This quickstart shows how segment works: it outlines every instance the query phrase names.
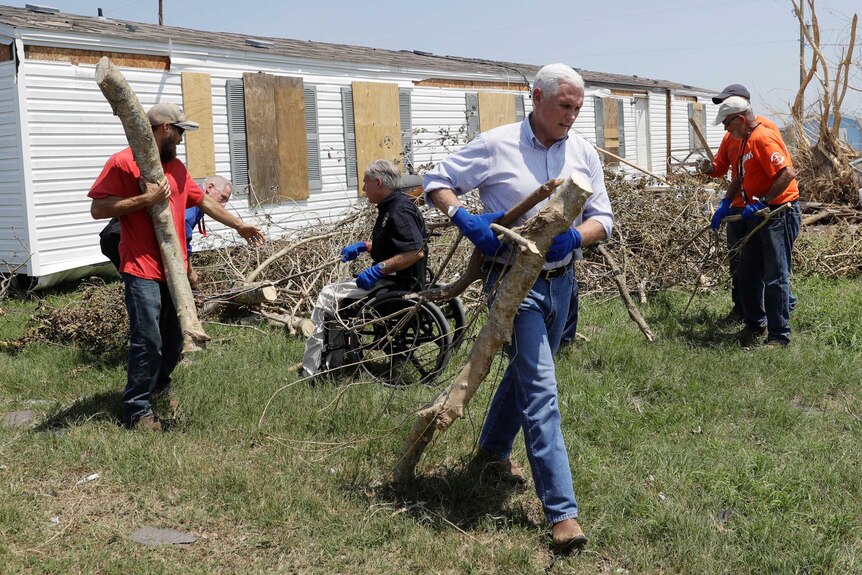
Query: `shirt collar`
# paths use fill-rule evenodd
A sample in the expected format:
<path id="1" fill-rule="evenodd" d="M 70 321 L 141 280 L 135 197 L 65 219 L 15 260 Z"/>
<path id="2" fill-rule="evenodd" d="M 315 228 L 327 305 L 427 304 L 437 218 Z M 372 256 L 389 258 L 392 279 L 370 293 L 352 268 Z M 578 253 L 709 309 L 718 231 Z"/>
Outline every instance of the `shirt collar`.
<path id="1" fill-rule="evenodd" d="M 533 112 L 532 112 L 522 121 L 521 132 L 521 136 L 522 140 L 528 143 L 535 148 L 543 150 L 550 149 L 545 147 L 537 138 L 533 132 L 530 120 L 533 116 Z M 561 143 L 566 141 L 569 137 L 569 133 L 567 132 L 566 136 L 562 139 L 555 142 L 550 146 L 552 148 Z"/>
<path id="2" fill-rule="evenodd" d="M 380 202 L 377 207 L 379 209 L 397 200 L 401 193 L 400 191 L 394 190 L 384 199 Z"/>

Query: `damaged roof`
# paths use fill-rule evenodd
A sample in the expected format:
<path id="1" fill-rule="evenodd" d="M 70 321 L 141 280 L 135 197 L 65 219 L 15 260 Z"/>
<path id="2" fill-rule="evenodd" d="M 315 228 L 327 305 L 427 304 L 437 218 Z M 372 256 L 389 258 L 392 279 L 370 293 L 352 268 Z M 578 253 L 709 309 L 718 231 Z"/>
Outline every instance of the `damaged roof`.
<path id="1" fill-rule="evenodd" d="M 93 16 L 84 16 L 59 12 L 46 14 L 25 8 L 0 6 L 0 23 L 19 30 L 48 31 L 81 34 L 95 34 L 103 37 L 161 43 L 175 42 L 190 46 L 277 55 L 286 57 L 356 64 L 385 66 L 398 69 L 427 69 L 475 75 L 478 71 L 499 77 L 504 70 L 532 78 L 541 66 L 434 54 L 417 50 L 390 50 L 358 46 L 269 37 L 260 37 L 234 33 L 205 31 L 172 26 L 166 26 Z M 678 83 L 626 75 L 591 71 L 575 67 L 589 86 L 640 88 L 656 88 L 712 93 L 715 91 Z M 248 40 L 256 41 L 258 46 L 250 45 Z"/>

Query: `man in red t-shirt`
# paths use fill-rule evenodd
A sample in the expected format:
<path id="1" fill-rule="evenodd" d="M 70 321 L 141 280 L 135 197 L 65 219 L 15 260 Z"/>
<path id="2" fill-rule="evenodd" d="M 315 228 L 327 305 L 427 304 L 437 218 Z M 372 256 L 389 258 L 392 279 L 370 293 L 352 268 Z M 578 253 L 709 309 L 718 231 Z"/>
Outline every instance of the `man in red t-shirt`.
<path id="1" fill-rule="evenodd" d="M 780 134 L 774 130 L 765 128 L 751 109 L 749 102 L 741 97 L 733 96 L 726 99 L 720 107 L 715 123 L 724 125 L 725 129 L 738 144 L 734 179 L 712 220 L 713 227 L 717 229 L 722 219 L 734 212 L 731 206 L 738 201 L 743 207 L 741 211 L 742 220 L 727 223 L 728 242 L 731 249 L 764 220 L 756 212 L 768 208 L 775 209 L 788 203 L 791 208 L 771 218 L 741 250 L 735 273 L 736 282 L 741 298 L 747 339 L 761 337 L 765 329 L 768 343 L 786 347 L 790 342 L 789 314 L 791 302 L 790 287 L 791 251 L 801 225 L 801 215 L 798 201 L 799 193 L 791 158 Z"/>
<path id="2" fill-rule="evenodd" d="M 732 137 L 730 133 L 726 131 L 713 162 L 705 158 L 698 163 L 698 168 L 701 173 L 717 178 L 724 178 L 731 170 L 731 189 L 738 186 L 737 175 L 737 165 L 739 157 L 739 148 L 741 141 Z M 735 281 L 735 273 L 738 257 L 732 257 L 729 261 L 729 269 L 731 280 L 731 294 L 733 307 L 726 319 L 736 322 L 742 322 L 744 318 L 740 293 Z M 713 104 L 720 104 L 730 97 L 736 96 L 741 97 L 750 102 L 750 93 L 742 84 L 731 84 L 726 87 L 716 96 L 712 98 Z M 763 128 L 775 131 L 780 134 L 779 128 L 769 119 L 759 115 L 755 117 Z M 735 198 L 729 205 L 734 213 L 741 213 L 744 205 L 738 191 L 734 191 Z M 713 229 L 718 229 L 718 223 L 713 221 Z"/>
<path id="3" fill-rule="evenodd" d="M 184 211 L 187 207 L 197 206 L 214 219 L 234 229 L 252 245 L 261 245 L 265 238 L 257 226 L 246 224 L 228 212 L 215 200 L 205 195 L 192 179 L 183 163 L 176 156 L 176 147 L 181 142 L 184 131 L 198 129 L 198 124 L 188 120 L 178 105 L 162 103 L 154 106 L 147 112 L 160 155 L 165 178 L 162 182 L 154 184 L 142 179 L 129 147 L 110 157 L 88 195 L 92 199 L 91 214 L 95 219 L 118 217 L 121 225 L 120 258 L 120 271 L 124 281 L 125 299 L 130 325 L 130 345 L 128 355 L 128 379 L 122 398 L 123 422 L 130 427 L 138 426 L 160 430 L 166 429 L 168 421 L 157 418 L 152 412 L 152 396 L 167 393 L 171 381 L 171 374 L 180 357 L 182 338 L 178 318 L 166 283 L 164 270 L 152 220 L 146 208 L 168 199 L 178 237 L 185 237 Z M 187 261 L 186 243 L 180 240 L 183 257 Z"/>

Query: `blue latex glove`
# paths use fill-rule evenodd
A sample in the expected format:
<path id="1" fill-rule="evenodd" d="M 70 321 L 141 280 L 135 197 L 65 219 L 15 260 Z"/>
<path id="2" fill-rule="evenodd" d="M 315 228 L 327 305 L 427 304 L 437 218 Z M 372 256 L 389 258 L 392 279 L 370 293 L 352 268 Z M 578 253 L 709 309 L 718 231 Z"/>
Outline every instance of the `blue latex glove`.
<path id="1" fill-rule="evenodd" d="M 380 269 L 379 264 L 376 264 L 362 271 L 356 278 L 356 283 L 359 288 L 366 290 L 370 290 L 384 275 Z"/>
<path id="2" fill-rule="evenodd" d="M 452 221 L 470 241 L 486 255 L 490 256 L 500 251 L 503 246 L 501 242 L 497 239 L 496 235 L 490 228 L 490 224 L 494 222 L 506 213 L 503 211 L 478 215 L 473 215 L 461 206 L 452 217 Z"/>
<path id="3" fill-rule="evenodd" d="M 546 255 L 546 261 L 551 262 L 562 260 L 574 250 L 581 247 L 582 243 L 582 238 L 579 232 L 574 229 L 570 229 L 556 236 L 555 236 Z"/>
<path id="4" fill-rule="evenodd" d="M 347 262 L 355 260 L 360 254 L 368 251 L 367 242 L 361 241 L 349 245 L 342 248 L 340 252 L 342 262 Z"/>
<path id="5" fill-rule="evenodd" d="M 723 198 L 720 203 L 719 206 L 716 210 L 711 219 L 710 226 L 712 230 L 718 230 L 721 222 L 724 218 L 732 214 L 731 199 Z"/>
<path id="6" fill-rule="evenodd" d="M 752 204 L 747 205 L 744 209 L 742 213 L 742 218 L 746 221 L 753 222 L 762 220 L 762 217 L 756 215 L 757 212 L 768 207 L 768 206 L 761 201 L 758 200 Z"/>

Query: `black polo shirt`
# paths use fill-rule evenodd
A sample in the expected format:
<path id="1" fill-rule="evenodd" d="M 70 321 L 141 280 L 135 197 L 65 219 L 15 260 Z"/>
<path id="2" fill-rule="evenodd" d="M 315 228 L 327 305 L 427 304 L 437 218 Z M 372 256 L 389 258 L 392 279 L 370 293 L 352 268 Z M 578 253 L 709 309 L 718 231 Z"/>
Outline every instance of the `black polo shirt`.
<path id="1" fill-rule="evenodd" d="M 427 233 L 424 220 L 413 201 L 400 192 L 394 191 L 377 205 L 378 215 L 372 233 L 371 259 L 377 263 L 401 253 L 423 250 Z M 404 283 L 404 288 L 412 290 L 424 289 L 427 253 L 422 259 L 405 269 L 386 276 L 390 279 L 396 279 Z"/>

